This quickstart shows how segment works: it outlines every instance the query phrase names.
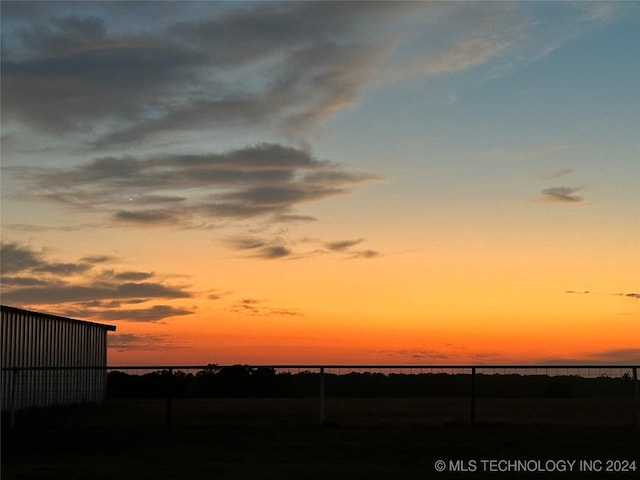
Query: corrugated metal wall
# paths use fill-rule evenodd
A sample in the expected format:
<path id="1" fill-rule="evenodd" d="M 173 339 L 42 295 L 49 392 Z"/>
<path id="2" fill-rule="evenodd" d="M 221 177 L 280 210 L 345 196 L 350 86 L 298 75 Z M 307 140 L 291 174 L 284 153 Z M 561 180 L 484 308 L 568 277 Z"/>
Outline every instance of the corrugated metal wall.
<path id="1" fill-rule="evenodd" d="M 106 379 L 106 369 L 45 369 L 23 370 L 23 368 L 42 367 L 106 367 L 106 358 L 107 350 L 106 339 L 107 331 L 116 329 L 112 326 L 77 320 L 4 306 L 0 306 L 2 315 L 1 321 L 2 395 L 2 410 L 99 401 L 104 398 Z M 21 370 L 6 370 L 17 368 Z"/>

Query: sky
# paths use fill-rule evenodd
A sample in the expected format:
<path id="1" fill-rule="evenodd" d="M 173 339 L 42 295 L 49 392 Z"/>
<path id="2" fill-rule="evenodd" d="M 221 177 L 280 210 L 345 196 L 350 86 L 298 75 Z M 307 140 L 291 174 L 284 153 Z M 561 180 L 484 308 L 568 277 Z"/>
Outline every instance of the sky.
<path id="1" fill-rule="evenodd" d="M 640 4 L 636 2 L 27 2 L 1 2 L 1 144 L 2 304 L 117 326 L 109 335 L 109 365 L 293 364 L 638 363 L 640 357 Z"/>

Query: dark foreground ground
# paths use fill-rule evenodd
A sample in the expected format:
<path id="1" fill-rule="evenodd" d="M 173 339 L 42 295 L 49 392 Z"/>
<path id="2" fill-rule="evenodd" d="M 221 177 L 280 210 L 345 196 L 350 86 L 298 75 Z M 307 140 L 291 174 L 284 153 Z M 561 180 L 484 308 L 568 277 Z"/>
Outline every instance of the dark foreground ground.
<path id="1" fill-rule="evenodd" d="M 417 416 L 425 405 L 402 402 L 384 405 L 360 402 L 331 405 L 333 414 L 324 426 L 318 425 L 314 402 L 231 401 L 227 404 L 178 404 L 173 426 L 169 429 L 162 421 L 166 412 L 163 403 L 147 404 L 144 411 L 133 411 L 125 404 L 55 409 L 19 416 L 14 430 L 3 424 L 2 445 L 2 480 L 66 479 L 117 480 L 138 479 L 283 479 L 387 479 L 464 478 L 469 479 L 492 478 L 625 479 L 640 478 L 640 428 L 629 425 L 581 422 L 560 423 L 517 422 L 519 416 L 514 413 L 509 423 L 482 421 L 474 426 L 440 416 L 447 409 Z M 529 473 L 517 472 L 504 461 L 528 460 Z M 201 415 L 208 415 L 203 423 L 194 422 Z M 587 471 L 585 460 L 594 471 Z M 445 472 L 436 471 L 443 464 Z"/>

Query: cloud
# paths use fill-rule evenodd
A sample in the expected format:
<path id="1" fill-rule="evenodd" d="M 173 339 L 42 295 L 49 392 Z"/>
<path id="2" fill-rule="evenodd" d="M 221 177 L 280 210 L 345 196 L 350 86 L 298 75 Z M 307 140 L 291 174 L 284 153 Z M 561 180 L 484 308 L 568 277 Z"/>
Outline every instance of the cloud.
<path id="1" fill-rule="evenodd" d="M 139 298 L 152 299 L 167 299 L 190 298 L 190 294 L 180 287 L 168 286 L 160 283 L 150 282 L 105 283 L 101 282 L 91 283 L 84 285 L 68 283 L 62 284 L 55 282 L 47 282 L 36 286 L 17 288 L 3 293 L 3 300 L 15 304 L 48 304 L 80 302 L 89 299 L 135 299 Z"/>
<path id="2" fill-rule="evenodd" d="M 228 244 L 233 247 L 240 250 L 248 250 L 261 248 L 267 245 L 265 241 L 256 237 L 236 237 L 228 240 Z"/>
<path id="3" fill-rule="evenodd" d="M 453 105 L 456 102 L 458 98 L 456 93 L 454 92 L 452 92 L 448 94 L 445 100 L 443 105 L 446 107 Z"/>
<path id="4" fill-rule="evenodd" d="M 112 217 L 115 221 L 127 222 L 138 225 L 171 225 L 181 221 L 190 216 L 185 213 L 187 212 L 178 211 L 153 209 L 154 210 L 125 211 L 125 210 L 116 212 Z"/>
<path id="5" fill-rule="evenodd" d="M 90 15 L 76 14 L 87 7 L 67 5 L 57 11 L 34 9 L 32 18 L 18 14 L 19 6 L 3 5 L 3 15 L 9 18 L 3 44 L 3 113 L 8 119 L 20 121 L 42 131 L 59 133 L 78 132 L 90 135 L 100 147 L 144 140 L 150 137 L 178 131 L 220 129 L 273 124 L 291 128 L 298 124 L 318 121 L 355 101 L 363 88 L 376 76 L 380 56 L 389 49 L 387 37 L 378 38 L 374 26 L 425 7 L 397 3 L 392 9 L 374 2 L 359 5 L 285 2 L 266 5 L 255 4 L 221 9 L 202 3 L 197 16 L 170 23 L 153 14 L 157 6 L 135 6 L 131 8 L 94 8 Z M 142 21 L 137 31 L 127 31 L 117 25 L 126 16 L 140 14 L 143 9 L 154 17 L 156 29 L 145 28 Z M 353 28 L 359 28 L 364 42 L 356 41 L 352 35 Z"/>
<path id="6" fill-rule="evenodd" d="M 259 249 L 256 255 L 257 257 L 269 259 L 282 258 L 290 255 L 291 251 L 287 248 L 283 246 L 270 246 Z"/>
<path id="7" fill-rule="evenodd" d="M 582 365 L 586 364 L 597 365 L 632 365 L 637 364 L 640 359 L 640 348 L 620 348 L 593 352 L 586 352 L 582 355 L 576 358 L 550 358 L 539 360 L 543 364 L 556 364 L 560 365 L 565 364 Z"/>
<path id="8" fill-rule="evenodd" d="M 378 257 L 380 254 L 380 252 L 374 250 L 368 249 L 366 250 L 351 252 L 351 257 L 349 258 L 362 258 L 369 259 Z"/>
<path id="9" fill-rule="evenodd" d="M 361 172 L 350 172 L 333 163 L 315 158 L 310 150 L 269 143 L 264 143 L 220 153 L 151 156 L 142 158 L 126 157 L 101 157 L 83 165 L 65 169 L 41 168 L 30 173 L 22 171 L 26 183 L 32 182 L 45 199 L 101 214 L 115 222 L 144 226 L 169 225 L 194 226 L 203 221 L 250 218 L 268 216 L 280 222 L 287 220 L 296 221 L 312 219 L 295 214 L 295 208 L 303 204 L 349 193 L 353 188 L 380 179 L 375 174 Z"/>
<path id="10" fill-rule="evenodd" d="M 134 322 L 156 322 L 163 319 L 177 316 L 190 315 L 194 311 L 183 308 L 178 308 L 167 305 L 154 305 L 147 308 L 119 310 L 106 310 L 97 314 L 97 317 L 103 320 L 108 321 L 120 320 Z"/>
<path id="11" fill-rule="evenodd" d="M 110 333 L 107 337 L 107 342 L 108 348 L 123 351 L 146 351 L 162 349 L 163 350 L 179 348 L 186 348 L 181 346 L 173 344 L 170 336 L 159 334 L 142 334 L 120 333 Z"/>
<path id="12" fill-rule="evenodd" d="M 0 253 L 0 262 L 3 274 L 9 274 L 40 267 L 46 263 L 41 260 L 39 254 L 38 254 L 30 249 L 14 244 L 3 244 Z"/>
<path id="13" fill-rule="evenodd" d="M 249 298 L 244 298 L 234 303 L 231 307 L 232 312 L 245 315 L 256 316 L 299 316 L 303 314 L 298 311 L 284 308 L 273 308 L 265 305 L 266 301 Z"/>
<path id="14" fill-rule="evenodd" d="M 94 255 L 92 256 L 88 256 L 81 259 L 83 262 L 95 264 L 107 262 L 114 260 L 114 258 L 109 256 L 101 255 Z"/>
<path id="15" fill-rule="evenodd" d="M 227 239 L 226 244 L 232 248 L 241 251 L 249 251 L 251 258 L 278 259 L 283 258 L 298 259 L 331 254 L 339 255 L 345 258 L 373 258 L 379 255 L 377 251 L 369 249 L 365 250 L 353 250 L 353 247 L 362 243 L 365 239 L 326 241 L 308 238 L 297 240 L 286 239 L 280 236 L 269 238 L 250 235 L 231 237 Z"/>
<path id="16" fill-rule="evenodd" d="M 619 296 L 620 296 L 632 299 L 640 299 L 640 293 L 631 292 L 629 293 L 618 293 L 614 295 Z"/>
<path id="17" fill-rule="evenodd" d="M 444 351 L 425 349 L 397 349 L 395 350 L 386 350 L 379 352 L 384 356 L 393 358 L 397 361 L 401 361 L 428 363 L 434 361 L 449 360 L 453 355 Z"/>
<path id="18" fill-rule="evenodd" d="M 362 242 L 362 239 L 355 240 L 346 240 L 329 242 L 325 242 L 324 246 L 328 249 L 332 251 L 344 251 Z"/>
<path id="19" fill-rule="evenodd" d="M 326 242 L 322 246 L 332 252 L 349 254 L 347 258 L 352 259 L 362 258 L 369 259 L 379 256 L 379 252 L 371 249 L 359 250 L 354 250 L 351 248 L 362 243 L 364 239 L 358 239 L 354 240 L 345 240 Z"/>
<path id="20" fill-rule="evenodd" d="M 574 172 L 574 169 L 570 168 L 562 168 L 542 177 L 542 179 L 547 180 L 548 180 L 556 178 L 563 176 L 568 175 Z"/>
<path id="21" fill-rule="evenodd" d="M 47 261 L 43 258 L 43 254 L 26 247 L 13 243 L 10 243 L 1 245 L 0 252 L 0 261 L 3 275 L 27 271 L 38 273 L 49 274 L 60 276 L 71 276 L 85 272 L 93 268 L 94 264 L 102 262 L 105 257 L 86 257 L 75 263 L 51 262 Z"/>
<path id="22" fill-rule="evenodd" d="M 576 193 L 581 189 L 574 187 L 553 187 L 546 189 L 542 190 L 542 194 L 545 196 L 545 200 L 552 202 L 559 203 L 578 203 L 583 202 L 583 198 Z"/>
<path id="23" fill-rule="evenodd" d="M 640 299 L 640 293 L 632 292 L 628 292 L 630 293 L 617 293 L 611 294 L 615 296 L 622 297 L 630 299 Z M 571 294 L 590 294 L 591 292 L 587 290 L 588 291 L 580 291 L 568 290 L 564 293 Z"/>
<path id="24" fill-rule="evenodd" d="M 22 287 L 29 286 L 27 287 L 40 286 L 45 286 L 50 285 L 50 281 L 40 280 L 36 278 L 28 277 L 15 277 L 3 276 L 2 281 L 3 285 L 11 287 Z"/>
<path id="25" fill-rule="evenodd" d="M 607 350 L 590 354 L 588 358 L 606 363 L 625 363 L 636 364 L 640 363 L 640 348 L 616 348 L 618 349 Z"/>
<path id="26" fill-rule="evenodd" d="M 615 3 L 603 2 L 577 2 L 574 6 L 583 12 L 583 15 L 577 20 L 584 22 L 610 22 L 621 10 L 620 5 L 616 5 Z"/>
<path id="27" fill-rule="evenodd" d="M 85 318 L 110 319 L 128 319 L 134 321 L 156 321 L 163 318 L 192 313 L 189 309 L 164 305 L 152 305 L 133 310 L 121 310 L 122 304 L 139 304 L 165 300 L 172 300 L 189 298 L 193 295 L 184 286 L 168 284 L 156 278 L 153 273 L 136 271 L 119 271 L 111 269 L 97 270 L 96 266 L 108 261 L 112 258 L 100 255 L 82 257 L 81 262 L 52 262 L 47 259 L 45 254 L 23 245 L 11 243 L 1 245 L 2 273 L 2 294 L 3 302 L 16 305 L 29 306 L 45 305 L 62 314 L 79 316 Z"/>
<path id="28" fill-rule="evenodd" d="M 207 299 L 217 301 L 215 300 L 219 300 L 224 296 L 225 296 L 231 293 L 232 292 L 226 291 L 222 291 L 217 289 L 213 289 L 209 295 L 207 295 Z"/>
<path id="29" fill-rule="evenodd" d="M 208 135 L 213 131 L 243 128 L 291 134 L 303 132 L 342 110 L 354 106 L 368 89 L 412 77 L 456 73 L 500 57 L 528 37 L 525 29 L 530 26 L 520 8 L 505 4 L 441 4 L 437 2 L 273 2 L 223 5 L 209 2 L 187 2 L 180 10 L 168 4 L 70 3 L 29 8 L 10 2 L 3 6 L 3 121 L 30 127 L 37 131 L 70 138 L 84 146 L 104 149 L 175 140 L 184 132 Z"/>
<path id="30" fill-rule="evenodd" d="M 140 281 L 150 279 L 153 275 L 153 273 L 132 271 L 116 273 L 114 275 L 115 279 L 126 281 Z"/>
<path id="31" fill-rule="evenodd" d="M 272 259 L 284 258 L 290 256 L 292 252 L 289 247 L 284 245 L 285 241 L 280 238 L 269 240 L 264 239 L 253 236 L 241 236 L 228 239 L 226 244 L 237 250 L 243 250 L 250 251 L 250 256 L 255 258 Z"/>

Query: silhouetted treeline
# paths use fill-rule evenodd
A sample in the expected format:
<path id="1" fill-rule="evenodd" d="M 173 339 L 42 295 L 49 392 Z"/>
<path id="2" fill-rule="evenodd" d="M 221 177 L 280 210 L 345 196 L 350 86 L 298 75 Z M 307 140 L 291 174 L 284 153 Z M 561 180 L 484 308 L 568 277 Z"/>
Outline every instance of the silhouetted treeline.
<path id="1" fill-rule="evenodd" d="M 320 373 L 306 371 L 294 374 L 286 372 L 278 373 L 273 368 L 243 366 L 221 367 L 211 365 L 195 374 L 176 371 L 171 374 L 167 370 L 138 375 L 115 371 L 109 373 L 107 380 L 107 395 L 111 398 L 151 398 L 171 396 L 178 398 L 236 397 L 314 397 L 319 394 L 320 382 Z M 404 374 L 354 373 L 340 375 L 325 373 L 325 394 L 331 397 L 469 397 L 471 389 L 471 375 L 437 373 Z M 633 394 L 633 380 L 627 375 L 615 378 L 604 377 L 590 378 L 574 376 L 520 375 L 516 374 L 502 375 L 476 374 L 476 396 L 482 397 L 574 398 L 629 396 Z"/>

